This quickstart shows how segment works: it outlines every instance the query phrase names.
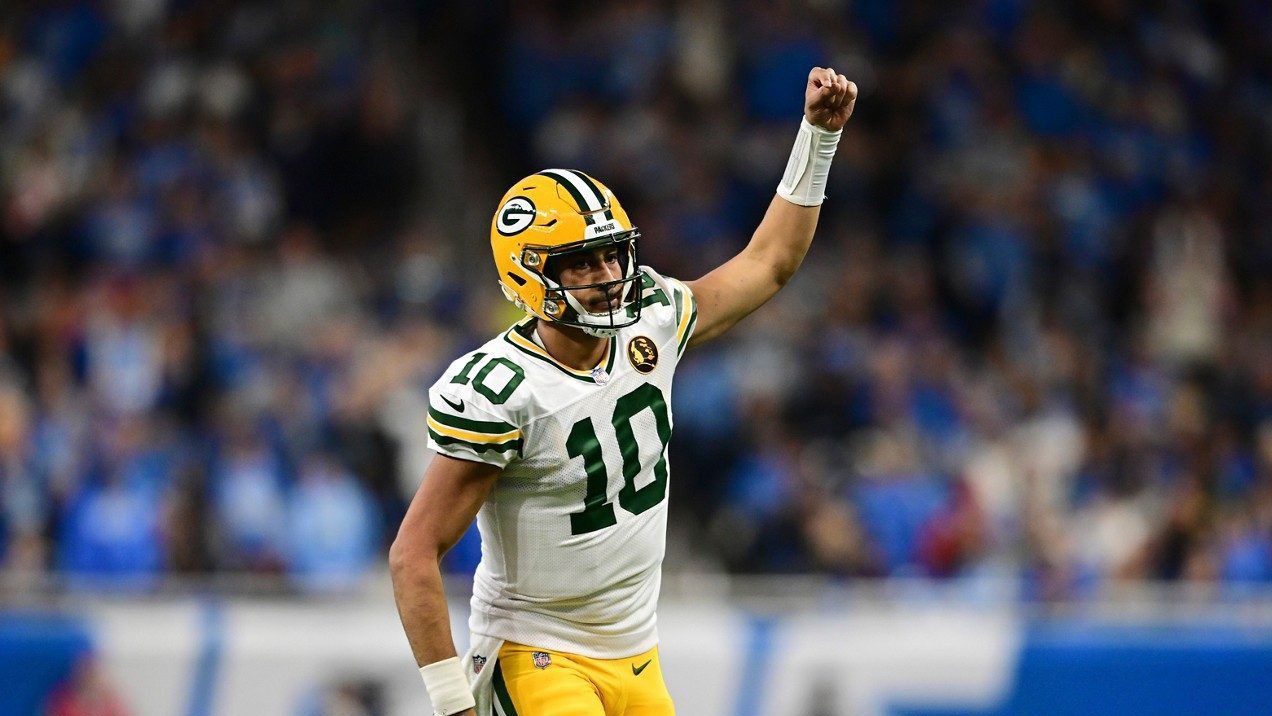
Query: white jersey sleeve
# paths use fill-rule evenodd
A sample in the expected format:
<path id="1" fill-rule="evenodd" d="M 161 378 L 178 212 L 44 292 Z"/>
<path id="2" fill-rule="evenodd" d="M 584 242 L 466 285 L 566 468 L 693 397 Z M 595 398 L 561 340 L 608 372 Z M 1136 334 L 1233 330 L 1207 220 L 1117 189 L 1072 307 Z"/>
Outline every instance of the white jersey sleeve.
<path id="1" fill-rule="evenodd" d="M 522 418 L 515 406 L 507 400 L 525 378 L 523 369 L 514 362 L 498 356 L 487 358 L 487 353 L 473 352 L 455 361 L 429 390 L 429 406 L 427 419 L 429 446 L 440 454 L 459 459 L 481 462 L 502 467 L 523 453 L 524 441 Z"/>
<path id="2" fill-rule="evenodd" d="M 682 355 L 696 327 L 697 315 L 696 297 L 685 283 L 677 279 L 660 275 L 648 266 L 642 266 L 641 322 L 652 327 L 656 327 L 664 338 L 663 347 L 672 350 L 677 357 Z"/>

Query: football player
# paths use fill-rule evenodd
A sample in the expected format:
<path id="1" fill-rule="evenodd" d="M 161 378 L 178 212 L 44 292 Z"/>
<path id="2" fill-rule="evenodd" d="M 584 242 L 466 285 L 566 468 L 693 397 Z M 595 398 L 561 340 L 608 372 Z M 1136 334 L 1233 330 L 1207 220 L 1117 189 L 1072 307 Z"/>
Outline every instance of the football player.
<path id="1" fill-rule="evenodd" d="M 397 607 L 436 715 L 663 716 L 675 713 L 659 663 L 655 617 L 665 540 L 672 417 L 669 409 L 673 373 L 685 349 L 717 337 L 771 298 L 792 276 L 810 247 L 840 131 L 854 109 L 857 87 L 832 69 L 814 68 L 807 78 L 803 121 L 777 194 L 746 248 L 697 281 L 681 282 L 638 264 L 639 231 L 605 184 L 577 170 L 547 169 L 515 182 L 500 202 L 489 230 L 495 265 L 505 295 L 528 314 L 525 319 L 451 365 L 429 392 L 428 433 L 436 451 L 389 554 Z M 483 551 L 474 579 L 470 618 L 471 648 L 462 660 L 456 655 L 438 562 L 476 517 Z"/>

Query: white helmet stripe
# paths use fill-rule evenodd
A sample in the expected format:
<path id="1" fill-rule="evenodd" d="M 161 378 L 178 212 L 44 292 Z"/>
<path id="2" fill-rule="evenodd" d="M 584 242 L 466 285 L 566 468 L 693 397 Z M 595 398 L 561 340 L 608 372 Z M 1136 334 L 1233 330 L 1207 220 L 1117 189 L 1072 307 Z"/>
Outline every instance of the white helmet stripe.
<path id="1" fill-rule="evenodd" d="M 597 184 L 593 179 L 584 173 L 576 170 L 567 170 L 576 175 L 581 180 L 594 192 L 601 198 L 601 202 L 605 209 L 603 215 L 604 221 L 613 221 L 614 217 L 608 201 L 606 201 L 604 196 Z"/>
<path id="2" fill-rule="evenodd" d="M 590 182 L 586 181 L 575 172 L 569 169 L 544 169 L 540 173 L 551 177 L 573 189 L 571 193 L 581 197 L 587 206 L 579 207 L 585 212 L 594 212 L 602 210 L 605 206 L 604 198 L 593 187 Z"/>

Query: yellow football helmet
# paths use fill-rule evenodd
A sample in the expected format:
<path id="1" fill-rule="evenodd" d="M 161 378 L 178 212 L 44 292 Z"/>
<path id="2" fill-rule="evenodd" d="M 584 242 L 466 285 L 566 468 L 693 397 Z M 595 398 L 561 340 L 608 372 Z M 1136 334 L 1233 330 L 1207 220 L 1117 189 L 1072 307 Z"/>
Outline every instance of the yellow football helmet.
<path id="1" fill-rule="evenodd" d="M 516 182 L 506 193 L 493 217 L 490 232 L 492 251 L 503 294 L 517 306 L 540 319 L 577 327 L 594 336 L 607 337 L 640 319 L 640 278 L 636 256 L 636 240 L 641 235 L 610 190 L 598 181 L 581 172 L 567 169 L 546 169 Z M 588 251 L 611 245 L 619 246 L 622 273 L 619 279 L 587 285 L 560 285 L 548 264 L 554 258 L 577 251 Z M 569 292 L 593 287 L 608 290 L 620 286 L 621 304 L 609 312 L 592 313 Z"/>

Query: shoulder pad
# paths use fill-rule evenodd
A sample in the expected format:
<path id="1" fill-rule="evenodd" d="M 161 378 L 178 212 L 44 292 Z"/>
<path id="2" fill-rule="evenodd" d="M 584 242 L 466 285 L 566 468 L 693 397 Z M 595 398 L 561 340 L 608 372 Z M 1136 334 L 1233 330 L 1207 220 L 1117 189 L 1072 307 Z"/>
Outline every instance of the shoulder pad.
<path id="1" fill-rule="evenodd" d="M 454 401 L 461 399 L 485 412 L 514 422 L 529 392 L 528 386 L 523 387 L 525 371 L 518 361 L 509 357 L 499 344 L 492 342 L 455 360 L 444 372 L 430 390 L 430 396 L 436 394 Z"/>
<path id="2" fill-rule="evenodd" d="M 523 445 L 521 400 L 514 398 L 524 380 L 524 369 L 501 354 L 478 350 L 456 360 L 429 390 L 428 429 L 431 446 L 440 453 L 502 465 L 520 452 Z"/>
<path id="3" fill-rule="evenodd" d="M 692 333 L 697 317 L 696 300 L 688 286 L 679 280 L 661 275 L 649 267 L 642 266 L 641 321 L 663 329 L 677 344 L 677 354 L 682 353 Z"/>

